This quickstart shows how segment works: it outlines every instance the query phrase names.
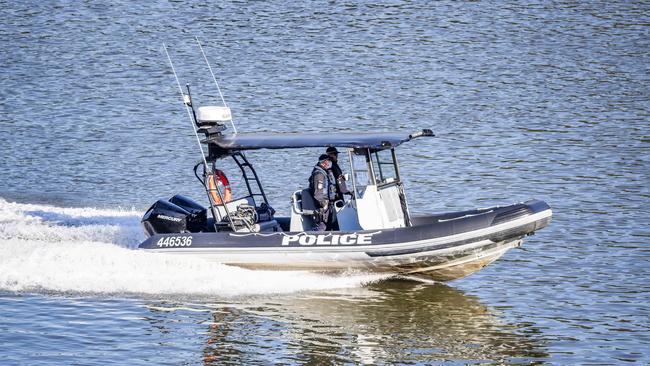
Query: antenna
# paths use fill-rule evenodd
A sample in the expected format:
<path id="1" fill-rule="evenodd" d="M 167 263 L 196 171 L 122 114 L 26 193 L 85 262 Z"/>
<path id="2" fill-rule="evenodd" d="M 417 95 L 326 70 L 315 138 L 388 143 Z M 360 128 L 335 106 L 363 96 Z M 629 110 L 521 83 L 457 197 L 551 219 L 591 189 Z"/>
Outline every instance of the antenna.
<path id="1" fill-rule="evenodd" d="M 224 98 L 216 78 L 214 74 L 210 64 L 205 53 L 199 40 L 195 35 L 195 39 L 200 49 L 206 63 L 208 67 L 214 82 L 216 86 L 222 101 L 225 107 L 227 107 L 227 104 Z M 233 119 L 231 114 L 231 116 L 230 121 L 233 128 L 234 134 L 237 134 L 237 130 L 234 124 L 234 123 Z"/>
<path id="2" fill-rule="evenodd" d="M 192 113 L 188 105 L 190 100 L 189 96 L 184 94 L 176 72 L 173 63 L 166 47 L 165 43 L 163 43 L 163 46 L 174 75 L 181 95 L 181 98 L 188 114 L 192 127 L 194 133 L 201 152 L 205 169 L 208 171 L 208 165 L 202 147 L 198 134 L 194 126 L 194 121 L 192 117 Z"/>
<path id="3" fill-rule="evenodd" d="M 171 67 L 177 83 L 177 85 L 181 94 L 181 98 L 188 114 L 189 119 L 198 144 L 201 151 L 202 159 L 204 166 L 204 172 L 210 171 L 205 155 L 203 151 L 199 136 L 194 126 L 193 113 L 193 108 L 191 112 L 189 106 L 191 102 L 191 98 L 189 94 L 189 86 L 188 89 L 188 95 L 184 94 L 179 80 L 172 61 L 166 46 L 163 41 L 163 47 Z M 210 204 L 210 208 L 212 212 L 212 214 L 216 221 L 217 217 L 214 207 L 212 199 L 208 191 L 207 185 L 204 183 Z M 228 207 L 224 203 L 224 209 L 226 210 L 226 214 L 230 219 L 230 224 L 234 231 L 234 225 L 232 219 L 229 215 Z M 217 188 L 217 193 L 221 196 L 221 194 Z M 222 197 L 222 202 L 225 202 Z M 216 229 L 216 222 L 215 223 L 215 231 Z"/>

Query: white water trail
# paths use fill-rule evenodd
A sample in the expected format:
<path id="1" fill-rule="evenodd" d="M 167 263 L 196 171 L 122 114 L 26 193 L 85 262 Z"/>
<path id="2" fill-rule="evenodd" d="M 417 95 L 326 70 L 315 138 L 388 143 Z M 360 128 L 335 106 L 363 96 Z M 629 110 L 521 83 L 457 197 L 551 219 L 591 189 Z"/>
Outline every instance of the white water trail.
<path id="1" fill-rule="evenodd" d="M 353 274 L 333 276 L 306 272 L 284 271 L 253 271 L 205 261 L 200 259 L 144 252 L 135 249 L 144 238 L 140 224 L 141 211 L 119 209 L 67 208 L 35 204 L 12 203 L 0 198 L 0 291 L 31 292 L 59 292 L 117 294 L 154 294 L 208 295 L 222 297 L 263 294 L 276 294 L 303 291 L 358 287 L 382 279 L 387 276 L 368 274 Z"/>

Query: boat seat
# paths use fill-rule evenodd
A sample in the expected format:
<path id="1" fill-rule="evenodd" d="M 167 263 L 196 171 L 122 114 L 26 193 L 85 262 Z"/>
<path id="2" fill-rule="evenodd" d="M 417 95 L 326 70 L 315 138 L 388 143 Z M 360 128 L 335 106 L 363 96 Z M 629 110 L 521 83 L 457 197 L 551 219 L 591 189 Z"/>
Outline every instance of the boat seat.
<path id="1" fill-rule="evenodd" d="M 307 215 L 311 216 L 318 212 L 319 209 L 314 198 L 313 197 L 309 189 L 303 189 L 300 193 L 300 206 L 302 215 Z"/>
<path id="2" fill-rule="evenodd" d="M 312 230 L 315 226 L 314 217 L 318 210 L 319 209 L 309 189 L 304 189 L 302 190 L 298 190 L 294 192 L 291 199 L 292 203 L 292 206 L 290 222 L 290 231 L 305 231 Z"/>

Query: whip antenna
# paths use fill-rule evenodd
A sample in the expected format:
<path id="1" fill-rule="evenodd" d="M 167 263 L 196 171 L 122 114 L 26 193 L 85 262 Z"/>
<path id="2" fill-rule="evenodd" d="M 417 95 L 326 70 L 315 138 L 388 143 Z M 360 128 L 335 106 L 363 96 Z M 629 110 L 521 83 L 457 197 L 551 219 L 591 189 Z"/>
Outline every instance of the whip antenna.
<path id="1" fill-rule="evenodd" d="M 208 171 L 208 164 L 203 151 L 199 136 L 194 126 L 194 122 L 192 114 L 189 107 L 189 103 L 191 102 L 190 97 L 184 94 L 176 72 L 173 63 L 169 54 L 166 46 L 163 41 L 163 47 L 171 67 L 177 83 L 181 96 L 183 103 L 185 106 L 189 118 L 192 125 L 192 129 L 193 131 L 200 149 L 205 169 L 205 171 Z"/>
<path id="2" fill-rule="evenodd" d="M 205 53 L 199 40 L 195 35 L 195 39 L 200 49 L 206 63 L 210 72 L 214 82 L 217 88 L 218 92 L 225 107 L 228 107 L 224 97 L 222 93 L 216 78 L 214 74 L 210 64 Z M 234 122 L 232 116 L 232 114 L 230 120 L 234 133 L 235 134 L 237 134 L 237 130 L 234 124 Z"/>

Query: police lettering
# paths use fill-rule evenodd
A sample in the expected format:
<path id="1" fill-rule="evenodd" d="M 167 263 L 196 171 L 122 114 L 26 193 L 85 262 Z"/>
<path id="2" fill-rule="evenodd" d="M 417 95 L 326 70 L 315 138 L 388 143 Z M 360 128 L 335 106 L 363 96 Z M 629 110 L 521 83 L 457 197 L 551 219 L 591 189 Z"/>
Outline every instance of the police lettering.
<path id="1" fill-rule="evenodd" d="M 372 244 L 372 236 L 374 233 L 353 233 L 349 234 L 335 234 L 313 235 L 308 234 L 288 235 L 283 237 L 282 246 L 288 246 L 293 243 L 297 243 L 303 246 L 320 245 L 355 245 Z"/>

